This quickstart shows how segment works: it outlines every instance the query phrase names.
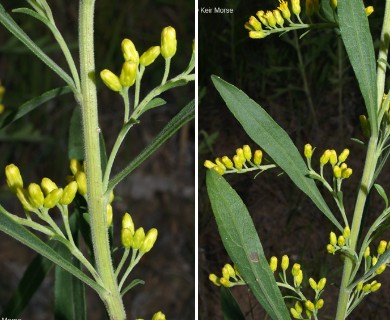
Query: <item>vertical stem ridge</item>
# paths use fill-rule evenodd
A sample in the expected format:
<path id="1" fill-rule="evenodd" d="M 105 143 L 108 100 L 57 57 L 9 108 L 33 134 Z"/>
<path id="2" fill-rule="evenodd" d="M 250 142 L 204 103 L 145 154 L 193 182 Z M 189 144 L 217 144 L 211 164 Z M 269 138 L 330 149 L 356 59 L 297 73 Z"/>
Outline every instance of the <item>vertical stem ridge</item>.
<path id="1" fill-rule="evenodd" d="M 88 190 L 88 205 L 90 216 L 91 231 L 96 262 L 97 270 L 108 292 L 106 296 L 101 296 L 105 304 L 111 319 L 122 320 L 126 318 L 124 307 L 114 272 L 112 263 L 108 237 L 106 217 L 106 200 L 103 195 L 102 178 L 102 171 L 100 157 L 99 130 L 98 121 L 97 97 L 95 81 L 94 42 L 93 24 L 94 16 L 94 8 L 95 0 L 80 0 L 80 27 L 79 32 L 81 88 L 82 94 L 81 102 L 84 134 L 85 152 L 86 167 Z"/>

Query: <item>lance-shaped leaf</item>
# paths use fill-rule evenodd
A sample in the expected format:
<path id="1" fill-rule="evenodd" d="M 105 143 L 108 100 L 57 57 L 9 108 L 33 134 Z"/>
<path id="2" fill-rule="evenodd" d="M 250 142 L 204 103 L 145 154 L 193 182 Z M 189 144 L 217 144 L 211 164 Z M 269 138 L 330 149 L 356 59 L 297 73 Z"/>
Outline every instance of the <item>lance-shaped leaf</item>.
<path id="1" fill-rule="evenodd" d="M 230 257 L 235 264 L 240 274 L 246 282 L 257 299 L 272 319 L 290 319 L 290 317 L 282 296 L 266 258 L 258 235 L 248 211 L 242 200 L 233 188 L 227 183 L 225 179 L 213 170 L 207 171 L 207 189 L 213 211 L 223 243 Z"/>
<path id="2" fill-rule="evenodd" d="M 350 0 L 339 0 L 337 9 L 339 20 L 340 32 L 349 58 L 359 84 L 360 89 L 364 99 L 370 123 L 372 133 L 378 133 L 378 123 L 377 116 L 378 112 L 377 99 L 376 72 L 376 62 L 374 48 L 367 17 L 364 8 L 364 4 L 362 0 L 348 1 Z"/>
<path id="3" fill-rule="evenodd" d="M 335 226 L 341 230 L 343 229 L 327 205 L 313 180 L 308 177 L 308 170 L 305 162 L 289 136 L 269 115 L 261 106 L 247 96 L 245 93 L 234 86 L 216 76 L 212 76 L 212 81 L 232 113 L 242 126 L 251 139 L 259 145 L 291 179 L 296 185 L 300 189 L 310 197 L 315 204 Z"/>

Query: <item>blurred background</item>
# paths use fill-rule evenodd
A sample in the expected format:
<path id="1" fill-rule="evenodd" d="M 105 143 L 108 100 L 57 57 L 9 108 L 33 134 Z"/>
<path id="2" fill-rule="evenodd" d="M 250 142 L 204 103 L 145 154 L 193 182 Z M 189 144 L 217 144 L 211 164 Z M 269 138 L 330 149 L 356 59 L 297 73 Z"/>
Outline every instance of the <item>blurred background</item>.
<path id="1" fill-rule="evenodd" d="M 282 36 L 276 34 L 261 40 L 251 40 L 243 24 L 259 10 L 272 10 L 278 6 L 278 1 L 226 0 L 199 0 L 199 8 L 208 7 L 234 8 L 234 14 L 199 14 L 199 91 L 201 95 L 199 108 L 199 319 L 222 319 L 219 288 L 213 285 L 208 279 L 210 273 L 220 274 L 223 265 L 231 262 L 222 244 L 210 206 L 205 186 L 205 175 L 204 160 L 226 155 L 230 157 L 235 154 L 236 149 L 248 143 L 253 149 L 257 148 L 227 109 L 211 82 L 210 76 L 214 74 L 240 88 L 263 107 L 288 133 L 302 153 L 304 144 L 309 143 L 318 148 L 313 157 L 313 164 L 317 162 L 323 151 L 329 148 L 340 152 L 347 147 L 352 151 L 347 161 L 354 171 L 352 177 L 343 183 L 343 188 L 346 210 L 350 217 L 355 202 L 356 188 L 362 172 L 364 157 L 364 148 L 350 138 L 364 139 L 359 124 L 359 116 L 365 112 L 364 104 L 341 41 L 334 29 L 312 31 L 299 40 L 302 33 L 291 32 Z M 333 229 L 328 221 L 302 192 L 295 187 L 286 175 L 279 175 L 280 171 L 270 170 L 254 178 L 255 174 L 225 176 L 247 205 L 259 234 L 267 257 L 289 255 L 291 261 L 301 263 L 305 275 L 318 280 L 325 275 L 328 280 L 324 295 L 325 305 L 320 314 L 320 319 L 334 319 L 342 267 L 339 255 L 331 256 L 326 251 L 329 234 Z M 390 309 L 388 295 L 390 291 L 390 275 L 386 272 L 377 279 L 383 284 L 379 292 L 369 295 L 350 319 L 387 319 Z M 237 287 L 230 290 L 239 302 L 247 319 L 267 319 L 261 307 L 246 287 Z M 374 40 L 379 38 L 383 16 L 383 1 L 365 1 L 365 5 L 373 5 L 375 9 L 369 20 Z M 369 225 L 385 207 L 383 201 L 374 191 L 370 196 L 370 206 L 365 215 L 363 223 Z M 387 164 L 378 181 L 386 190 L 390 191 L 390 177 Z M 338 212 L 327 193 L 322 192 L 333 211 Z M 379 238 L 389 240 L 389 232 Z M 304 1 L 300 1 L 303 12 L 305 7 Z M 304 287 L 303 292 L 310 292 L 310 288 Z M 378 40 L 374 45 L 378 49 Z"/>
<path id="2" fill-rule="evenodd" d="M 136 287 L 125 296 L 125 305 L 129 319 L 141 318 L 150 319 L 154 312 L 162 310 L 169 319 L 194 319 L 194 239 L 194 123 L 185 126 L 115 189 L 114 214 L 114 224 L 119 228 L 122 215 L 127 211 L 131 213 L 136 226 L 142 226 L 147 230 L 155 226 L 159 231 L 159 237 L 153 250 L 143 258 L 132 274 L 131 279 L 139 278 L 145 280 L 145 285 Z M 95 20 L 96 60 L 97 71 L 107 68 L 119 74 L 123 61 L 120 45 L 123 38 L 131 38 L 140 54 L 153 45 L 159 45 L 161 30 L 169 24 L 176 29 L 178 42 L 177 55 L 172 59 L 171 77 L 183 71 L 190 59 L 195 32 L 194 1 L 151 0 L 113 2 L 108 0 L 98 0 L 96 4 Z M 69 94 L 54 99 L 0 132 L 0 169 L 13 162 L 20 168 L 25 183 L 38 182 L 44 177 L 49 177 L 60 185 L 65 185 L 65 177 L 69 174 L 68 143 L 68 132 L 71 115 L 76 106 L 73 97 Z M 1 27 L 0 32 L 0 81 L 7 90 L 4 97 L 5 113 L 18 107 L 24 102 L 48 90 L 64 85 L 60 78 Z M 164 94 L 167 105 L 149 111 L 141 116 L 141 124 L 132 129 L 121 150 L 114 167 L 115 174 L 141 151 L 178 111 L 194 98 L 194 85 L 190 84 Z M 25 270 L 35 253 L 1 232 L 0 234 L 0 311 L 5 307 Z M 123 121 L 123 106 L 119 95 L 105 88 L 99 80 L 99 118 L 107 149 L 111 149 Z M 78 66 L 78 1 L 54 1 L 49 1 L 58 27 L 67 42 Z M 44 26 L 30 17 L 14 13 L 13 17 L 38 45 L 67 71 L 65 62 L 51 35 Z M 53 270 L 21 315 L 22 319 L 53 319 Z M 141 91 L 142 97 L 161 82 L 164 66 L 163 58 L 159 58 L 146 70 Z M 0 188 L 0 203 L 10 211 L 23 214 L 21 206 L 15 196 L 8 191 L 2 168 Z M 88 289 L 88 319 L 106 319 L 104 307 L 95 293 Z M 9 13 L 12 8 L 26 6 L 26 1 L 1 1 Z M 116 236 L 113 243 L 119 246 L 119 240 Z M 114 258 L 121 259 L 117 253 Z"/>

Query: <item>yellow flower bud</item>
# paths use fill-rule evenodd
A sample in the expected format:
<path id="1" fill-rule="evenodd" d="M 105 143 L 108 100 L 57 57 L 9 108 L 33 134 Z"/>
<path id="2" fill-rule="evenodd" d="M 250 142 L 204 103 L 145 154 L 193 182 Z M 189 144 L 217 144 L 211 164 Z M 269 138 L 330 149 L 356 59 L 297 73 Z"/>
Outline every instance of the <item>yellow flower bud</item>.
<path id="1" fill-rule="evenodd" d="M 303 280 L 303 274 L 302 270 L 299 270 L 297 276 L 294 277 L 295 282 L 297 286 L 300 286 Z"/>
<path id="2" fill-rule="evenodd" d="M 366 16 L 370 16 L 374 11 L 374 7 L 373 6 L 369 6 L 365 8 L 365 10 Z"/>
<path id="3" fill-rule="evenodd" d="M 243 165 L 243 164 L 240 159 L 238 155 L 234 155 L 233 158 L 233 160 L 235 168 L 239 170 L 242 169 Z"/>
<path id="4" fill-rule="evenodd" d="M 338 159 L 340 163 L 345 162 L 348 156 L 349 156 L 350 150 L 348 149 L 344 149 L 339 156 Z"/>
<path id="5" fill-rule="evenodd" d="M 229 288 L 227 287 L 231 287 L 231 282 L 227 279 L 222 277 L 222 278 L 219 279 L 220 284 L 223 286 Z"/>
<path id="6" fill-rule="evenodd" d="M 233 162 L 232 162 L 229 157 L 225 156 L 223 156 L 221 160 L 222 162 L 226 167 L 226 168 L 231 169 L 232 169 L 234 165 L 233 166 Z"/>
<path id="7" fill-rule="evenodd" d="M 121 73 L 119 78 L 121 86 L 126 87 L 131 87 L 135 83 L 137 72 L 137 66 L 134 62 L 129 60 L 129 61 L 124 62 L 123 67 L 122 65 Z"/>
<path id="8" fill-rule="evenodd" d="M 257 12 L 256 15 L 263 25 L 268 26 L 269 26 L 268 21 L 265 16 L 265 12 L 262 10 L 261 10 Z"/>
<path id="9" fill-rule="evenodd" d="M 252 39 L 261 39 L 266 37 L 268 35 L 263 31 L 250 31 L 249 33 L 249 37 Z"/>
<path id="10" fill-rule="evenodd" d="M 229 264 L 225 264 L 224 269 L 225 267 L 228 273 L 229 277 L 235 277 L 236 275 L 236 273 L 233 267 L 231 267 L 233 266 Z"/>
<path id="11" fill-rule="evenodd" d="M 313 154 L 313 150 L 311 145 L 310 144 L 306 144 L 304 147 L 304 154 L 307 159 L 310 159 L 311 158 Z"/>
<path id="12" fill-rule="evenodd" d="M 370 256 L 370 247 L 369 246 L 365 249 L 364 254 L 364 258 L 366 258 Z"/>
<path id="13" fill-rule="evenodd" d="M 371 134 L 370 130 L 370 126 L 369 121 L 366 117 L 365 115 L 360 115 L 359 118 L 360 123 L 362 131 L 364 137 L 369 138 Z"/>
<path id="14" fill-rule="evenodd" d="M 292 268 L 292 274 L 294 277 L 298 275 L 299 272 L 301 267 L 300 264 L 296 263 L 295 263 Z"/>
<path id="15" fill-rule="evenodd" d="M 71 159 L 70 162 L 70 169 L 73 175 L 74 175 L 79 171 L 83 171 L 82 166 L 79 160 L 75 159 Z"/>
<path id="16" fill-rule="evenodd" d="M 289 257 L 287 255 L 283 255 L 282 258 L 281 262 L 281 266 L 282 270 L 286 271 L 288 269 L 289 263 Z"/>
<path id="17" fill-rule="evenodd" d="M 315 307 L 313 303 L 309 300 L 306 300 L 305 302 L 305 306 L 307 310 L 312 311 L 314 311 Z"/>
<path id="18" fill-rule="evenodd" d="M 342 247 L 345 245 L 345 239 L 341 234 L 338 238 L 338 244 L 341 248 Z"/>
<path id="19" fill-rule="evenodd" d="M 224 164 L 223 163 L 220 158 L 216 158 L 215 161 L 216 165 L 222 169 L 224 172 L 226 169 L 226 168 Z"/>
<path id="20" fill-rule="evenodd" d="M 43 205 L 46 208 L 50 209 L 56 206 L 59 202 L 63 194 L 63 189 L 61 188 L 57 188 L 59 189 L 55 189 L 52 191 L 45 197 Z"/>
<path id="21" fill-rule="evenodd" d="M 344 179 L 348 178 L 352 175 L 353 171 L 351 168 L 346 168 L 346 169 L 342 171 L 342 178 Z"/>
<path id="22" fill-rule="evenodd" d="M 314 290 L 317 290 L 317 284 L 313 278 L 309 278 L 309 283 L 310 287 Z"/>
<path id="23" fill-rule="evenodd" d="M 236 148 L 236 155 L 238 156 L 241 163 L 245 163 L 246 161 L 246 157 L 245 159 L 244 153 L 242 148 L 238 148 L 237 150 Z"/>
<path id="24" fill-rule="evenodd" d="M 216 165 L 216 164 L 209 160 L 205 160 L 204 165 L 206 168 L 211 169 L 215 167 Z"/>
<path id="25" fill-rule="evenodd" d="M 139 250 L 140 250 L 140 252 L 146 253 L 150 251 L 154 245 L 156 241 L 158 234 L 158 233 L 157 229 L 153 228 L 148 231 L 142 244 Z"/>
<path id="26" fill-rule="evenodd" d="M 145 67 L 151 65 L 160 54 L 160 46 L 153 46 L 151 47 L 141 55 L 139 62 L 141 65 Z"/>
<path id="27" fill-rule="evenodd" d="M 260 150 L 256 150 L 254 154 L 253 161 L 254 164 L 258 166 L 261 164 L 262 160 L 262 151 Z"/>
<path id="28" fill-rule="evenodd" d="M 71 181 L 64 189 L 63 194 L 59 202 L 60 204 L 65 205 L 69 205 L 74 199 L 78 189 L 78 186 L 76 181 Z"/>
<path id="29" fill-rule="evenodd" d="M 243 153 L 246 160 L 249 161 L 250 161 L 252 157 L 252 153 L 251 149 L 249 145 L 244 145 L 242 149 L 243 149 Z"/>
<path id="30" fill-rule="evenodd" d="M 133 242 L 133 235 L 130 230 L 131 229 L 123 228 L 121 230 L 121 241 L 123 246 L 128 249 L 129 248 L 130 248 Z"/>
<path id="31" fill-rule="evenodd" d="M 19 168 L 15 165 L 14 164 L 10 164 L 5 167 L 5 173 L 7 181 L 7 183 L 12 192 L 17 192 L 15 191 L 19 188 L 23 188 L 23 180 L 20 173 Z"/>
<path id="32" fill-rule="evenodd" d="M 270 259 L 269 266 L 270 264 L 270 268 L 273 273 L 277 270 L 277 265 L 278 261 L 277 257 L 273 256 Z"/>
<path id="33" fill-rule="evenodd" d="M 371 286 L 370 290 L 371 292 L 375 292 L 379 290 L 381 286 L 381 283 L 375 283 L 375 284 Z"/>
<path id="34" fill-rule="evenodd" d="M 132 235 L 134 235 L 135 231 L 135 228 L 134 223 L 130 214 L 126 212 L 123 216 L 122 221 L 122 229 L 129 229 Z"/>
<path id="35" fill-rule="evenodd" d="M 290 19 L 291 15 L 290 11 L 288 7 L 288 3 L 287 2 L 283 0 L 279 0 L 280 5 L 277 8 L 281 11 L 284 18 L 288 20 Z"/>
<path id="36" fill-rule="evenodd" d="M 105 69 L 100 72 L 101 79 L 107 87 L 113 91 L 117 91 L 115 92 L 121 91 L 122 87 L 121 83 L 118 77 L 114 73 L 107 69 Z"/>
<path id="37" fill-rule="evenodd" d="M 326 278 L 321 278 L 318 283 L 317 285 L 317 289 L 320 291 L 323 290 L 326 284 Z"/>
<path id="38" fill-rule="evenodd" d="M 219 286 L 221 285 L 219 281 L 219 279 L 215 274 L 211 274 L 209 275 L 209 279 L 212 283 L 213 282 L 214 285 Z"/>
<path id="39" fill-rule="evenodd" d="M 330 244 L 334 246 L 335 245 L 337 244 L 337 237 L 335 233 L 333 232 L 331 232 L 330 235 Z"/>
<path id="40" fill-rule="evenodd" d="M 337 0 L 330 0 L 329 3 L 330 1 L 330 6 L 333 7 L 331 8 L 335 10 L 337 6 Z"/>
<path id="41" fill-rule="evenodd" d="M 21 203 L 24 209 L 24 210 L 32 212 L 35 210 L 34 206 L 31 204 L 27 190 L 26 190 L 22 188 L 17 188 L 16 191 L 16 195 Z"/>
<path id="42" fill-rule="evenodd" d="M 175 55 L 177 47 L 176 32 L 174 28 L 170 26 L 167 26 L 169 27 L 165 27 L 162 31 L 161 38 L 161 54 L 165 59 L 169 59 L 173 57 Z"/>
<path id="43" fill-rule="evenodd" d="M 281 26 L 282 27 L 283 27 L 284 21 L 283 17 L 282 16 L 280 11 L 276 9 L 274 11 L 273 9 L 273 14 L 276 20 L 277 24 Z"/>
<path id="44" fill-rule="evenodd" d="M 378 275 L 384 272 L 386 268 L 386 264 L 383 264 L 374 272 Z"/>
<path id="45" fill-rule="evenodd" d="M 47 195 L 54 190 L 58 188 L 56 184 L 50 179 L 45 177 L 45 178 L 42 179 L 41 183 L 41 187 L 45 195 Z"/>
<path id="46" fill-rule="evenodd" d="M 356 289 L 357 291 L 361 291 L 363 287 L 363 284 L 365 284 L 361 281 L 360 281 L 357 286 Z"/>
<path id="47" fill-rule="evenodd" d="M 144 241 L 145 237 L 145 233 L 143 228 L 141 227 L 137 229 L 134 234 L 132 247 L 135 249 L 140 249 Z"/>
<path id="48" fill-rule="evenodd" d="M 387 241 L 383 240 L 381 240 L 378 246 L 377 251 L 378 255 L 379 255 L 383 254 L 386 250 L 387 245 Z"/>
<path id="49" fill-rule="evenodd" d="M 301 319 L 301 315 L 293 308 L 290 308 L 290 311 L 294 319 Z"/>
<path id="50" fill-rule="evenodd" d="M 300 16 L 299 15 L 301 11 L 300 0 L 291 0 L 292 10 L 292 11 L 296 16 Z"/>
<path id="51" fill-rule="evenodd" d="M 295 304 L 295 309 L 300 315 L 303 311 L 303 309 L 301 304 L 298 300 Z"/>
<path id="52" fill-rule="evenodd" d="M 375 266 L 378 260 L 378 258 L 374 256 L 373 255 L 371 262 L 372 266 Z"/>
<path id="53" fill-rule="evenodd" d="M 351 234 L 350 228 L 347 226 L 346 226 L 343 231 L 343 235 L 345 239 L 349 238 L 350 236 L 350 232 Z"/>
<path id="54" fill-rule="evenodd" d="M 113 219 L 113 209 L 111 205 L 109 204 L 107 204 L 106 210 L 107 226 L 110 227 L 112 223 Z"/>
<path id="55" fill-rule="evenodd" d="M 364 293 L 367 293 L 371 291 L 371 284 L 365 284 L 362 289 Z"/>
<path id="56" fill-rule="evenodd" d="M 39 208 L 43 205 L 44 201 L 44 195 L 39 185 L 35 183 L 31 183 L 28 187 L 29 201 L 35 208 Z"/>
<path id="57" fill-rule="evenodd" d="M 330 158 L 331 152 L 328 148 L 327 150 L 325 150 L 323 154 L 320 158 L 320 164 L 323 165 L 327 164 L 328 163 Z"/>
<path id="58" fill-rule="evenodd" d="M 223 175 L 225 172 L 225 170 L 218 166 L 216 166 L 211 169 L 215 170 L 218 174 Z"/>
<path id="59" fill-rule="evenodd" d="M 341 178 L 342 171 L 340 167 L 336 165 L 333 167 L 333 171 L 334 177 L 338 179 Z"/>
<path id="60" fill-rule="evenodd" d="M 111 204 L 113 202 L 115 195 L 114 197 L 114 193 L 112 190 L 109 197 L 109 201 L 107 201 Z"/>
<path id="61" fill-rule="evenodd" d="M 337 154 L 335 150 L 333 148 L 331 151 L 330 149 L 330 154 L 329 161 L 332 166 L 334 166 L 337 162 Z"/>
<path id="62" fill-rule="evenodd" d="M 257 17 L 251 16 L 249 19 L 248 24 L 250 27 L 251 28 L 250 31 L 261 31 L 262 29 L 261 23 L 260 23 L 258 19 L 255 18 Z"/>
<path id="63" fill-rule="evenodd" d="M 330 244 L 328 244 L 326 248 L 328 253 L 333 254 L 334 254 L 335 250 L 335 249 L 334 245 Z"/>
<path id="64" fill-rule="evenodd" d="M 320 299 L 316 302 L 315 307 L 317 310 L 321 309 L 324 305 L 324 300 L 322 299 Z"/>
<path id="65" fill-rule="evenodd" d="M 165 314 L 164 314 L 160 311 L 156 313 L 155 313 L 152 318 L 152 320 L 166 320 L 166 318 Z"/>
<path id="66" fill-rule="evenodd" d="M 87 194 L 87 180 L 85 172 L 81 171 L 80 171 L 76 173 L 75 178 L 76 181 L 78 186 L 78 192 L 83 196 Z"/>
<path id="67" fill-rule="evenodd" d="M 269 26 L 271 27 L 275 27 L 277 22 L 275 17 L 274 16 L 272 11 L 267 11 L 265 14 L 265 19 L 266 17 Z"/>
<path id="68" fill-rule="evenodd" d="M 132 41 L 128 39 L 124 39 L 121 44 L 121 47 L 125 62 L 126 61 L 131 61 L 135 63 L 138 67 L 139 61 L 139 54 L 135 47 L 134 43 Z"/>

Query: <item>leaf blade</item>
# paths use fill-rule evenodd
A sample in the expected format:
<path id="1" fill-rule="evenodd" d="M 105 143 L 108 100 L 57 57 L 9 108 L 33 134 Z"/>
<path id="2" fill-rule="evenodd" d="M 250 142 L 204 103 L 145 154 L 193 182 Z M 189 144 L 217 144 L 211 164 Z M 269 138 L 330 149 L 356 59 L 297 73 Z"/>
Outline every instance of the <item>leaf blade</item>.
<path id="1" fill-rule="evenodd" d="M 252 292 L 268 314 L 274 319 L 291 319 L 266 258 L 257 232 L 247 209 L 241 199 L 232 187 L 227 183 L 225 179 L 213 170 L 208 170 L 206 177 L 207 188 L 213 212 L 218 225 L 219 232 L 224 245 L 230 257 L 237 267 L 240 274 L 248 284 Z"/>
<path id="2" fill-rule="evenodd" d="M 309 172 L 306 165 L 294 144 L 288 135 L 268 114 L 261 106 L 247 96 L 245 93 L 234 86 L 216 76 L 212 76 L 212 80 L 215 86 L 228 107 L 235 117 L 240 123 L 250 138 L 266 151 L 275 162 L 291 179 L 296 185 L 300 189 L 311 198 L 314 203 L 321 211 L 339 230 L 343 229 L 327 205 L 313 180 L 307 177 Z"/>

